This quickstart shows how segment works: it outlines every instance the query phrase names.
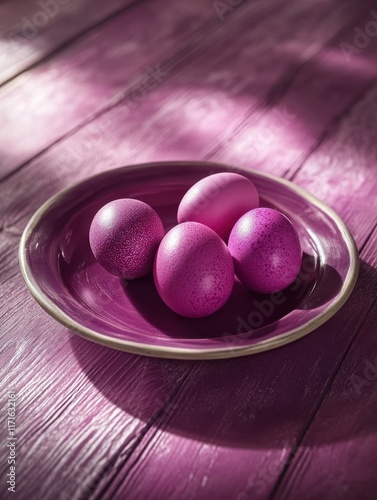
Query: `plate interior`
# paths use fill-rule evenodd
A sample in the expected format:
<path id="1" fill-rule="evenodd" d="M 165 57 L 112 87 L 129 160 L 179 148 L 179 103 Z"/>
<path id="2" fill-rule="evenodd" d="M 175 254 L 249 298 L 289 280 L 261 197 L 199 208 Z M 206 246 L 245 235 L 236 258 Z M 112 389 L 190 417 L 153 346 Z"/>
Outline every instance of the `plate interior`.
<path id="1" fill-rule="evenodd" d="M 209 317 L 200 319 L 186 319 L 174 313 L 162 302 L 155 289 L 152 276 L 127 282 L 110 275 L 96 262 L 90 249 L 88 236 L 91 220 L 100 207 L 112 200 L 120 198 L 135 198 L 150 204 L 160 216 L 167 231 L 175 225 L 178 204 L 186 191 L 198 180 L 212 173 L 233 169 L 209 164 L 175 164 L 159 165 L 142 168 L 126 168 L 113 170 L 92 178 L 64 192 L 44 211 L 30 233 L 26 245 L 28 267 L 40 291 L 54 306 L 77 324 L 76 331 L 82 326 L 116 341 L 200 350 L 254 345 L 280 335 L 311 321 L 333 304 L 340 292 L 350 266 L 350 255 L 337 222 L 325 211 L 285 184 L 248 170 L 239 172 L 251 179 L 257 187 L 261 200 L 261 206 L 275 207 L 289 217 L 299 234 L 303 250 L 303 262 L 300 274 L 296 281 L 285 290 L 272 296 L 253 293 L 236 280 L 230 299 L 221 310 Z"/>

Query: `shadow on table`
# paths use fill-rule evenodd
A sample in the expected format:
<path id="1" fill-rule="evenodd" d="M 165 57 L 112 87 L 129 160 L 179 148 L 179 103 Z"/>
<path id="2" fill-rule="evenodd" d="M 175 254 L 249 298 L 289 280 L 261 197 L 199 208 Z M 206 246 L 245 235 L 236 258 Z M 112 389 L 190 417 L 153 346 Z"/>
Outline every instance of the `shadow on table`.
<path id="1" fill-rule="evenodd" d="M 360 304 L 364 303 L 366 312 L 373 301 L 377 283 L 377 270 L 362 262 L 359 280 L 352 296 L 345 307 L 318 330 L 298 341 L 279 349 L 248 357 L 208 362 L 195 362 L 141 357 L 105 348 L 72 335 L 71 340 L 72 349 L 84 371 L 95 387 L 107 398 L 125 412 L 143 421 L 149 426 L 155 425 L 162 428 L 167 432 L 182 435 L 196 440 L 232 447 L 259 448 L 282 447 L 282 441 L 296 439 L 311 416 L 319 400 L 324 398 L 324 390 L 339 361 L 358 330 L 358 319 L 361 315 Z M 359 394 L 346 376 L 337 394 L 333 392 L 332 397 L 341 397 L 343 407 L 334 409 L 334 418 L 338 420 L 357 411 L 372 397 L 375 388 L 373 383 Z M 319 435 L 317 445 L 349 439 L 349 434 L 342 425 L 336 425 L 326 437 Z M 377 432 L 377 420 L 373 426 L 356 428 L 352 437 Z M 364 366 L 359 366 L 361 374 Z"/>

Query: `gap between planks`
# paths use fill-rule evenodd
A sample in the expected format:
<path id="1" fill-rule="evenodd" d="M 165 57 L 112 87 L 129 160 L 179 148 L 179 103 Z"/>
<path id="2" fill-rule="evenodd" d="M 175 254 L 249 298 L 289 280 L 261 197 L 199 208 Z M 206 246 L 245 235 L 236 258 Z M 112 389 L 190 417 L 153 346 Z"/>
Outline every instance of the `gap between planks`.
<path id="1" fill-rule="evenodd" d="M 312 416 L 303 431 L 302 438 L 300 437 L 295 448 L 292 452 L 294 456 L 301 442 L 315 417 L 315 416 L 335 378 L 337 373 L 353 342 L 361 326 L 357 330 L 353 339 L 346 350 L 341 360 L 340 360 L 334 373 L 330 378 L 324 392 L 315 408 Z M 345 112 L 338 116 L 334 121 L 338 125 L 356 103 L 360 100 L 360 96 L 350 105 L 349 105 Z M 133 450 L 138 446 L 143 436 L 153 424 L 154 420 L 148 423 L 145 430 L 132 448 L 130 455 L 131 455 Z M 328 134 L 321 137 L 321 142 L 315 146 L 314 150 L 310 152 L 308 156 L 305 159 L 300 167 L 301 168 L 312 153 L 316 149 L 328 138 Z M 184 379 L 180 387 L 175 390 L 172 396 L 173 399 L 181 387 L 182 387 L 196 366 L 194 366 L 188 373 Z M 159 419 L 165 408 L 162 408 L 156 418 Z M 368 236 L 367 242 L 375 229 L 375 227 Z M 370 308 L 369 308 L 363 321 L 364 322 L 366 317 L 369 312 Z M 366 241 L 360 249 L 361 252 L 366 243 Z M 297 174 L 298 170 L 294 173 L 292 178 Z M 285 467 L 281 476 L 283 477 L 285 469 Z M 289 466 L 289 458 L 288 463 L 287 470 Z M 273 492 L 270 497 L 273 498 Z M 361 97 L 365 94 L 366 90 Z"/>
<path id="2" fill-rule="evenodd" d="M 0 83 L 0 89 L 21 75 L 47 62 L 66 49 L 100 27 L 106 24 L 125 12 L 138 4 L 145 2 L 146 0 L 133 0 L 132 2 L 120 8 L 116 11 L 83 30 L 53 49 L 51 52 L 46 54 L 42 58 L 19 71 L 10 77 Z"/>
<path id="3" fill-rule="evenodd" d="M 127 101 L 134 89 L 134 84 L 126 92 L 120 91 L 110 98 L 107 103 L 89 116 L 76 126 L 59 137 L 21 164 L 2 177 L 0 177 L 0 183 L 7 180 L 54 147 L 75 134 L 95 120 L 123 103 Z M 188 65 L 197 52 L 200 50 L 200 45 L 215 35 L 223 29 L 224 23 L 219 23 L 217 18 L 209 21 L 205 21 L 201 27 L 192 34 L 192 39 L 182 48 L 166 59 L 156 61 L 152 63 L 163 67 L 170 72 L 186 58 L 185 65 Z M 104 20 L 89 28 L 61 46 L 52 53 L 46 56 L 39 61 L 7 81 L 0 85 L 1 86 L 25 72 L 33 69 L 52 59 L 58 54 L 82 39 L 87 35 L 116 18 L 119 15 L 142 2 L 147 0 L 137 0 L 126 6 Z M 243 9 L 247 4 L 246 3 L 237 8 L 237 12 L 225 20 L 225 24 L 235 23 L 240 16 Z M 135 76 L 133 80 L 139 81 L 144 75 L 144 71 Z M 257 21 L 262 20 L 258 16 Z"/>
<path id="4" fill-rule="evenodd" d="M 288 92 L 290 88 L 294 83 L 296 78 L 300 73 L 303 70 L 321 56 L 325 51 L 329 47 L 344 33 L 345 34 L 362 20 L 374 2 L 369 2 L 367 6 L 360 13 L 357 18 L 349 21 L 315 53 L 308 59 L 297 65 L 291 69 L 288 68 L 287 72 L 277 84 L 272 87 L 261 106 L 260 115 L 255 122 L 254 125 L 258 123 L 264 115 L 268 109 L 279 103 Z M 302 162 L 299 166 L 288 179 L 292 180 L 309 158 L 324 141 L 329 135 L 335 125 L 339 125 L 351 110 L 364 96 L 370 88 L 374 85 L 375 81 L 373 81 L 364 92 L 356 96 L 355 100 L 351 103 L 333 120 L 334 124 L 331 125 L 328 130 L 323 131 L 316 144 L 309 151 Z M 204 160 L 208 161 L 222 151 L 228 142 L 241 134 L 244 128 L 248 126 L 248 122 L 255 113 L 255 109 L 252 109 L 248 115 L 238 124 L 230 137 L 217 146 L 204 157 Z M 290 172 L 290 168 L 283 173 L 284 178 Z"/>
<path id="5" fill-rule="evenodd" d="M 163 431 L 163 428 L 174 415 L 165 410 L 170 405 L 178 406 L 177 404 L 184 396 L 186 392 L 184 388 L 190 388 L 189 379 L 199 366 L 201 362 L 195 362 L 182 381 L 169 398 L 165 406 L 159 411 L 157 416 L 146 424 L 140 437 L 127 455 L 127 456 L 105 483 L 99 490 L 93 492 L 93 500 L 100 500 L 102 496 L 114 481 L 120 471 L 128 462 L 128 466 L 121 480 L 111 492 L 112 496 L 116 497 L 121 490 L 122 486 L 137 465 L 143 458 L 144 453 L 157 433 Z M 333 371 L 324 385 L 323 389 L 314 405 L 313 409 L 299 434 L 295 443 L 285 462 L 268 498 L 268 500 L 276 500 L 276 495 L 280 485 L 288 471 L 291 464 L 295 456 L 312 425 L 327 396 L 328 395 L 342 365 L 353 345 L 360 331 L 367 320 L 370 312 L 376 304 L 377 300 L 375 298 L 364 313 L 364 315 Z M 131 463 L 131 458 L 134 451 L 136 451 L 139 445 L 141 446 Z M 152 430 L 147 440 L 143 444 L 143 437 L 147 436 L 149 430 Z M 376 229 L 376 226 L 368 237 L 368 241 Z M 364 249 L 366 244 L 362 244 Z"/>
<path id="6" fill-rule="evenodd" d="M 118 97 L 115 95 L 108 104 L 99 109 L 76 126 L 53 141 L 36 154 L 1 178 L 0 183 L 7 180 L 54 147 L 75 134 L 95 120 L 125 102 L 130 96 L 134 89 L 131 87 L 125 92 L 118 92 Z M 200 49 L 200 45 L 218 33 L 223 27 L 223 23 L 219 23 L 216 18 L 216 24 L 214 20 L 205 22 L 202 27 L 193 34 L 193 39 L 182 49 L 163 61 L 159 61 L 159 65 L 165 67 L 170 73 L 185 60 L 184 67 L 188 66 Z M 276 104 L 287 92 L 294 81 L 294 77 L 298 75 L 302 70 L 325 51 L 328 45 L 342 33 L 348 30 L 356 21 L 348 21 L 341 29 L 316 52 L 309 58 L 293 68 L 288 68 L 284 76 L 277 83 L 273 85 L 266 99 L 260 104 L 261 114 L 259 120 L 272 104 Z M 255 113 L 254 107 L 248 115 L 235 129 L 232 133 L 232 138 L 236 137 L 248 121 L 251 116 Z M 224 140 L 209 153 L 203 157 L 204 160 L 210 160 L 217 152 L 222 150 L 230 138 Z M 234 23 L 242 16 L 242 7 L 248 4 L 244 3 L 235 11 L 225 22 Z M 269 15 L 269 11 L 265 12 L 262 9 L 262 15 L 255 20 L 259 22 Z M 358 19 L 362 19 L 365 15 L 367 8 L 363 8 L 362 12 L 359 14 Z M 256 14 L 261 14 L 258 10 Z M 139 73 L 138 77 L 143 76 Z M 341 11 L 342 7 L 337 10 Z M 278 9 L 275 9 L 275 14 Z"/>
<path id="7" fill-rule="evenodd" d="M 110 467 L 115 465 L 115 463 L 107 463 L 104 469 L 104 471 L 100 472 L 90 485 L 89 491 L 93 491 L 93 498 L 101 499 L 106 491 L 117 475 L 119 470 L 121 470 L 127 464 L 134 452 L 139 446 L 154 424 L 158 422 L 165 413 L 166 409 L 176 397 L 179 397 L 181 390 L 185 385 L 185 383 L 190 377 L 198 365 L 198 362 L 195 362 L 181 381 L 173 391 L 171 395 L 167 399 L 165 403 L 159 410 L 150 420 L 146 422 L 142 430 L 131 447 L 128 451 L 124 459 L 118 464 L 116 469 L 108 478 L 101 487 L 101 483 L 106 473 Z M 137 462 L 136 459 L 129 469 L 129 472 Z M 94 490 L 99 486 L 100 486 L 98 493 Z M 155 432 L 157 432 L 158 428 L 157 426 Z M 148 442 L 144 445 L 147 446 Z"/>
<path id="8" fill-rule="evenodd" d="M 327 129 L 324 130 L 302 161 L 294 171 L 289 176 L 290 169 L 285 171 L 284 176 L 289 175 L 287 179 L 293 182 L 296 177 L 303 168 L 312 155 L 339 129 L 342 123 L 347 117 L 355 106 L 364 99 L 364 98 L 374 87 L 377 80 L 373 80 L 369 85 L 346 106 L 341 113 L 334 117 Z M 368 240 L 373 232 L 374 228 L 369 235 Z M 366 241 L 361 248 L 360 253 L 366 243 Z"/>
<path id="9" fill-rule="evenodd" d="M 359 332 L 362 328 L 364 324 L 368 319 L 368 315 L 374 307 L 377 301 L 376 298 L 369 307 L 363 319 L 342 356 L 324 387 L 323 391 L 314 407 L 313 411 L 309 418 L 307 423 L 303 428 L 293 448 L 289 454 L 268 498 L 268 500 L 276 500 L 280 486 L 289 471 L 297 452 L 313 424 L 314 421 L 332 387 L 337 375 L 356 340 Z"/>

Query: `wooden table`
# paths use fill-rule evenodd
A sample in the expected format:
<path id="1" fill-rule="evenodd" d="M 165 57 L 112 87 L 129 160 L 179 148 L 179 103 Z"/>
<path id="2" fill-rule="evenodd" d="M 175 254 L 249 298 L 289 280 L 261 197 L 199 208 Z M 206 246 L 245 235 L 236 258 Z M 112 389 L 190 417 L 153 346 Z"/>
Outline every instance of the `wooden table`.
<path id="1" fill-rule="evenodd" d="M 91 0 L 3 0 L 0 5 L 1 59 L 0 76 L 0 201 L 1 391 L 2 453 L 0 498 L 8 498 L 6 478 L 9 473 L 6 418 L 8 391 L 16 393 L 16 498 L 29 499 L 362 499 L 377 499 L 377 174 L 377 3 L 352 0 L 262 0 L 251 1 L 169 0 Z M 43 312 L 27 291 L 18 268 L 17 251 L 22 229 L 39 205 L 60 189 L 100 171 L 135 162 L 202 159 L 252 167 L 293 180 L 333 207 L 351 229 L 360 252 L 361 270 L 354 293 L 338 314 L 309 336 L 277 350 L 243 358 L 212 362 L 186 362 L 140 357 L 102 347 L 74 335 Z"/>

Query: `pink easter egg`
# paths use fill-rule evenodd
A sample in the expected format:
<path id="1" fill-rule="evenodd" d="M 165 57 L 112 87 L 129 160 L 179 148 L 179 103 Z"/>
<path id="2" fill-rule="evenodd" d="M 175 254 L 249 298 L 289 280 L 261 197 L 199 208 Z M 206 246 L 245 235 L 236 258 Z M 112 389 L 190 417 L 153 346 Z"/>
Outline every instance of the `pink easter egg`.
<path id="1" fill-rule="evenodd" d="M 227 247 L 222 239 L 211 229 L 199 223 L 193 222 L 186 222 L 176 226 L 167 233 L 160 245 L 156 256 L 154 268 L 154 279 L 158 293 L 167 306 L 180 315 L 191 318 L 205 317 L 215 312 L 223 306 L 230 296 L 234 282 L 234 271 L 232 258 Z"/>
<path id="2" fill-rule="evenodd" d="M 236 275 L 244 285 L 255 292 L 264 293 L 274 293 L 287 287 L 295 280 L 300 270 L 302 258 L 302 252 L 298 234 L 291 222 L 287 217 L 278 211 L 270 208 L 257 208 L 246 213 L 236 223 L 229 237 L 228 247 L 233 258 Z"/>
<path id="3" fill-rule="evenodd" d="M 141 201 L 133 199 L 119 199 L 111 202 L 102 207 L 95 216 L 90 226 L 89 239 L 92 251 L 98 262 L 110 273 L 125 279 L 132 279 L 141 277 L 152 271 L 154 259 L 158 246 L 164 235 L 164 229 L 161 220 L 155 211 L 148 205 Z"/>
<path id="4" fill-rule="evenodd" d="M 190 221 L 199 222 L 211 228 L 222 238 L 226 241 L 229 236 L 231 230 L 238 219 L 244 214 L 250 210 L 259 206 L 259 197 L 256 189 L 253 183 L 245 177 L 235 173 L 224 172 L 210 175 L 202 179 L 192 186 L 186 193 L 182 199 L 179 206 L 177 215 L 179 223 Z"/>

